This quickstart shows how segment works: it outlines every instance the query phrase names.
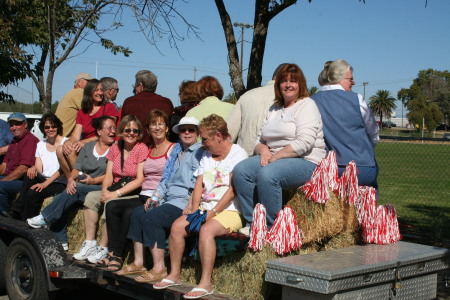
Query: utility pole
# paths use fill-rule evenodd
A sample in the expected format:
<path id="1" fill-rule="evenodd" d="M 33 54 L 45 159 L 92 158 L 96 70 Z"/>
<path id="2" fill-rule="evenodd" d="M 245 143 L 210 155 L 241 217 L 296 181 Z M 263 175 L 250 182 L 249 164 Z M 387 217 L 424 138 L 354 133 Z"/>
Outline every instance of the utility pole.
<path id="1" fill-rule="evenodd" d="M 241 76 L 243 76 L 243 64 L 244 58 L 243 60 L 244 44 L 244 28 L 249 29 L 249 28 L 253 28 L 253 25 L 241 23 L 236 22 L 232 25 L 234 25 L 234 27 L 240 27 L 241 29 L 241 45 L 240 62 Z"/>
<path id="2" fill-rule="evenodd" d="M 364 82 L 362 83 L 363 85 L 363 97 L 365 101 L 365 93 L 366 85 L 370 84 L 368 82 Z"/>
<path id="3" fill-rule="evenodd" d="M 196 81 L 196 72 L 197 70 L 195 66 L 194 67 L 193 71 L 194 69 L 194 81 Z"/>

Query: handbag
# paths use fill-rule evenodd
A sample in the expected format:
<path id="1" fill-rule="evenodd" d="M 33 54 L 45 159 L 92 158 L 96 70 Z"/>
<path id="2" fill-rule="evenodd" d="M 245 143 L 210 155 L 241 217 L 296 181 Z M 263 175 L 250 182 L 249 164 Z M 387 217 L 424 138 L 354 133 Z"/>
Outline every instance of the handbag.
<path id="1" fill-rule="evenodd" d="M 108 187 L 107 190 L 111 192 L 115 191 L 123 187 L 127 184 L 135 179 L 135 178 L 127 176 L 122 178 L 117 182 Z"/>

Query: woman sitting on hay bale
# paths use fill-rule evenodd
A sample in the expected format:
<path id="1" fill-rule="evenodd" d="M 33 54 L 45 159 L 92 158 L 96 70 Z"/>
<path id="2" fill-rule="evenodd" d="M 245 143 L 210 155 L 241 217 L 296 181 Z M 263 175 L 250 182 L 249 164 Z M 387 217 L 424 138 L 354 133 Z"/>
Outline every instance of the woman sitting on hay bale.
<path id="1" fill-rule="evenodd" d="M 134 202 L 135 195 L 139 193 L 144 178 L 143 171 L 144 162 L 148 154 L 148 149 L 146 145 L 140 141 L 143 136 L 143 128 L 138 118 L 134 115 L 126 115 L 120 122 L 117 132 L 120 138 L 118 142 L 112 146 L 106 158 L 108 159 L 106 172 L 101 191 L 92 192 L 87 195 L 84 205 L 85 240 L 77 253 L 72 256 L 77 260 L 87 260 L 108 268 L 108 270 L 116 271 L 120 269 L 122 264 L 122 258 L 109 255 L 101 261 L 99 257 L 105 256 L 108 239 L 105 222 L 103 222 L 102 229 L 102 234 L 100 244 L 103 250 L 99 251 L 95 237 L 100 216 L 105 219 L 104 213 L 102 216 L 103 206 L 110 201 L 129 201 Z"/>
<path id="2" fill-rule="evenodd" d="M 148 205 L 140 206 L 133 210 L 128 236 L 134 242 L 134 261 L 130 265 L 123 267 L 117 274 L 119 275 L 142 274 L 134 279 L 139 282 L 148 282 L 160 280 L 167 275 L 167 270 L 165 266 L 164 257 L 168 235 L 173 222 L 183 214 L 187 213 L 187 208 L 195 182 L 194 171 L 197 169 L 204 150 L 197 141 L 198 135 L 198 122 L 195 118 L 189 117 L 185 117 L 180 120 L 179 124 L 175 125 L 172 130 L 179 135 L 180 139 L 171 154 L 164 168 L 162 179 L 157 188 L 161 193 L 161 198 L 158 206 L 147 210 Z M 144 266 L 144 246 L 149 248 L 152 255 L 153 263 L 153 268 L 147 271 Z"/>
<path id="3" fill-rule="evenodd" d="M 253 218 L 254 200 L 254 194 L 256 191 L 257 201 L 265 206 L 267 214 L 267 226 L 272 226 L 278 213 L 282 207 L 282 189 L 296 188 L 304 184 L 311 176 L 317 165 L 325 155 L 325 145 L 323 137 L 321 116 L 316 105 L 309 95 L 304 74 L 296 64 L 285 64 L 278 72 L 275 82 L 275 103 L 271 106 L 261 129 L 258 141 L 254 151 L 256 155 L 245 160 L 237 165 L 234 171 L 233 181 L 241 206 L 242 212 L 247 225 L 240 232 L 249 236 L 250 227 Z"/>
<path id="4" fill-rule="evenodd" d="M 42 116 L 39 127 L 44 136 L 45 140 L 41 141 L 37 144 L 35 165 L 29 168 L 25 176 L 20 194 L 13 204 L 9 214 L 14 218 L 25 220 L 34 216 L 39 213 L 45 198 L 51 197 L 64 191 L 67 181 L 64 175 L 62 174 L 56 154 L 56 148 L 63 143 L 68 138 L 62 137 L 63 128 L 62 123 L 58 117 L 52 113 L 47 113 Z"/>
<path id="5" fill-rule="evenodd" d="M 350 161 L 354 161 L 358 169 L 357 176 L 359 185 L 364 185 L 371 186 L 378 190 L 377 176 L 378 172 L 378 166 L 375 157 L 374 148 L 379 139 L 378 133 L 379 129 L 373 114 L 361 95 L 351 91 L 352 87 L 355 83 L 353 79 L 352 67 L 344 60 L 340 59 L 335 61 L 330 61 L 325 64 L 324 69 L 319 76 L 319 84 L 323 86 L 320 91 L 311 97 L 316 103 L 322 116 L 324 136 L 327 148 L 327 150 L 335 150 L 339 173 L 340 177 L 344 171 L 346 166 Z"/>
<path id="6" fill-rule="evenodd" d="M 132 199 L 125 201 L 110 201 L 105 207 L 107 223 L 107 233 L 109 237 L 109 255 L 123 259 L 128 242 L 127 235 L 129 229 L 133 211 L 137 207 L 141 207 L 145 202 L 145 208 L 152 202 L 152 198 L 158 190 L 157 189 L 159 183 L 167 160 L 173 148 L 174 144 L 167 139 L 168 135 L 169 118 L 164 111 L 157 109 L 153 109 L 146 116 L 147 129 L 151 138 L 151 146 L 144 164 L 144 180 L 142 186 L 142 191 Z"/>
<path id="7" fill-rule="evenodd" d="M 115 130 L 115 119 L 108 116 L 103 116 L 93 120 L 92 125 L 96 130 L 98 141 L 87 143 L 81 150 L 70 176 L 67 181 L 67 185 L 66 190 L 54 197 L 52 202 L 42 210 L 38 216 L 28 219 L 27 222 L 32 228 L 39 228 L 51 225 L 50 229 L 54 232 L 63 245 L 64 249 L 68 251 L 68 245 L 66 229 L 66 214 L 76 203 L 84 203 L 86 195 L 92 191 L 100 190 L 105 176 L 106 166 L 106 156 L 116 137 Z M 83 179 L 78 177 L 81 171 L 86 177 Z"/>
<path id="8" fill-rule="evenodd" d="M 199 127 L 202 143 L 207 151 L 201 159 L 199 168 L 195 173 L 197 177 L 192 198 L 192 204 L 187 210 L 201 208 L 196 213 L 178 218 L 173 224 L 170 235 L 170 249 L 171 273 L 159 283 L 154 284 L 154 289 L 162 289 L 179 284 L 181 273 L 181 264 L 185 246 L 185 239 L 188 235 L 187 226 L 189 231 L 193 231 L 194 216 L 199 217 L 198 224 L 203 223 L 199 230 L 198 248 L 202 267 L 202 275 L 198 286 L 184 295 L 184 299 L 196 299 L 213 293 L 211 280 L 216 254 L 216 245 L 215 238 L 229 233 L 238 231 L 243 225 L 242 218 L 237 209 L 237 200 L 231 183 L 232 173 L 235 165 L 247 157 L 247 152 L 238 145 L 231 143 L 226 123 L 222 117 L 213 114 L 201 120 Z"/>

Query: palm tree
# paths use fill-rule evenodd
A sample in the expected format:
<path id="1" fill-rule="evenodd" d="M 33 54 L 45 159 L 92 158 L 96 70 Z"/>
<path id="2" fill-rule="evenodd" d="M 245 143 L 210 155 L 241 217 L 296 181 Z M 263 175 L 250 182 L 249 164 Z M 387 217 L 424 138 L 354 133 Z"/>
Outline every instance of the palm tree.
<path id="1" fill-rule="evenodd" d="M 382 126 L 382 122 L 383 114 L 386 115 L 391 115 L 392 111 L 396 108 L 395 100 L 397 100 L 389 94 L 391 93 L 387 90 L 378 90 L 375 95 L 371 96 L 369 105 L 374 114 L 379 115 L 380 117 L 380 126 Z"/>
<path id="2" fill-rule="evenodd" d="M 309 93 L 310 96 L 316 94 L 319 90 L 319 88 L 315 86 L 313 86 L 308 89 Z"/>

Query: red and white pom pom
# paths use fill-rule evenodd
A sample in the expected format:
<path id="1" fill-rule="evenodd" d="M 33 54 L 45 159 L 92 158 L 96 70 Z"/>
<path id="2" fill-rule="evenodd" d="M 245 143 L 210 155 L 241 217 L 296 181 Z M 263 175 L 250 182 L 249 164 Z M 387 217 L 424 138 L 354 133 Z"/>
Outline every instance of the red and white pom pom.
<path id="1" fill-rule="evenodd" d="M 373 243 L 375 239 L 376 233 L 376 213 L 377 209 L 376 192 L 374 188 L 366 186 L 359 186 L 359 191 L 357 200 L 355 204 L 357 218 L 361 226 L 362 236 L 365 243 Z"/>
<path id="2" fill-rule="evenodd" d="M 339 195 L 340 198 L 347 201 L 350 204 L 354 204 L 357 199 L 358 195 L 358 187 L 357 170 L 356 165 L 354 161 L 350 161 L 347 166 L 340 180 Z"/>
<path id="3" fill-rule="evenodd" d="M 401 238 L 401 234 L 400 234 L 398 221 L 395 209 L 393 205 L 391 204 L 387 204 L 385 205 L 386 215 L 386 229 L 387 237 L 386 239 L 387 243 L 394 243 L 400 240 Z"/>
<path id="4" fill-rule="evenodd" d="M 265 238 L 267 233 L 266 212 L 265 206 L 259 203 L 254 207 L 252 226 L 251 224 L 250 238 L 249 242 L 248 247 L 254 251 L 260 251 L 265 244 Z"/>
<path id="5" fill-rule="evenodd" d="M 327 155 L 326 159 L 327 161 L 327 171 L 328 183 L 330 188 L 334 193 L 338 193 L 339 191 L 339 177 L 337 161 L 336 155 L 334 151 L 330 151 Z"/>
<path id="6" fill-rule="evenodd" d="M 330 198 L 328 188 L 328 184 L 327 163 L 326 159 L 322 159 L 320 163 L 316 167 L 316 168 L 311 177 L 311 179 L 306 182 L 301 188 L 305 195 L 307 199 L 317 203 L 326 203 Z"/>
<path id="7" fill-rule="evenodd" d="M 266 238 L 266 243 L 270 243 L 272 247 L 276 252 L 277 254 L 281 255 L 300 248 L 302 244 L 301 239 L 301 231 L 298 227 L 298 224 L 293 211 L 291 207 L 286 207 L 278 213 L 274 223 L 270 230 L 268 232 Z"/>

